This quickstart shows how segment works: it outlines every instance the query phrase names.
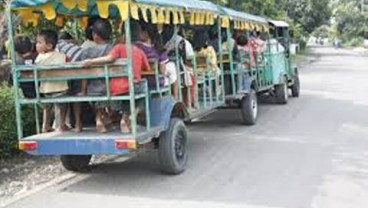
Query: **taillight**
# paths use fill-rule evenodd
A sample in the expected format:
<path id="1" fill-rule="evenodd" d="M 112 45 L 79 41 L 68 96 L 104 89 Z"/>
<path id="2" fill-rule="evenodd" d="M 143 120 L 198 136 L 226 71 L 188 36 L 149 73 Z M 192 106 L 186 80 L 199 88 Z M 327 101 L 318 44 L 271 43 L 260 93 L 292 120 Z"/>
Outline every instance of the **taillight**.
<path id="1" fill-rule="evenodd" d="M 23 141 L 19 142 L 19 149 L 22 150 L 36 150 L 38 147 L 38 143 L 34 141 Z"/>
<path id="2" fill-rule="evenodd" d="M 137 149 L 137 145 L 136 140 L 116 140 L 115 143 L 115 148 L 118 149 Z"/>

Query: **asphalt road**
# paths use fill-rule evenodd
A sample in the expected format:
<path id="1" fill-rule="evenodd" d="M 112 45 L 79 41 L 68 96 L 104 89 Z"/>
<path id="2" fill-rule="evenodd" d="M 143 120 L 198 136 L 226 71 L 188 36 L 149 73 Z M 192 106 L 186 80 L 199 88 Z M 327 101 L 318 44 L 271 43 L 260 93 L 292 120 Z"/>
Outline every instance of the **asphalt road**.
<path id="1" fill-rule="evenodd" d="M 133 208 L 138 207 L 171 208 L 192 207 L 205 208 L 209 207 L 300 208 L 364 208 L 368 206 L 368 57 L 359 56 L 349 51 L 320 48 L 313 51 L 321 56 L 318 60 L 301 68 L 302 96 L 298 99 L 291 99 L 288 105 L 284 106 L 268 103 L 261 104 L 258 124 L 253 127 L 245 127 L 239 124 L 239 117 L 236 111 L 220 111 L 205 119 L 190 126 L 190 158 L 188 170 L 184 174 L 177 176 L 166 176 L 157 171 L 154 154 L 147 153 L 128 161 L 111 163 L 98 166 L 90 173 L 62 183 L 34 194 L 9 206 L 10 208 L 31 207 L 37 208 L 94 207 L 120 207 Z"/>

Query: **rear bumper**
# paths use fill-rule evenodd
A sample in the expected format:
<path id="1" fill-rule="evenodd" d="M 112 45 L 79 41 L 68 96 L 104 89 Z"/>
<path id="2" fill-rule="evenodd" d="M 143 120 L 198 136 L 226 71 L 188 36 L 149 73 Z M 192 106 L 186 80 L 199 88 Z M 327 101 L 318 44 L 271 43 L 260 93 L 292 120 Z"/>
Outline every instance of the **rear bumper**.
<path id="1" fill-rule="evenodd" d="M 19 143 L 26 142 L 36 142 L 38 147 L 33 150 L 23 150 L 32 155 L 79 155 L 102 154 L 127 154 L 133 150 L 127 149 L 120 149 L 116 148 L 116 139 L 68 139 L 58 138 L 56 139 L 51 139 L 29 140 L 23 140 Z"/>
<path id="2" fill-rule="evenodd" d="M 158 136 L 164 129 L 163 127 L 159 127 L 151 128 L 151 130 L 147 130 L 143 127 L 138 129 L 139 131 L 136 136 L 129 134 L 124 134 L 117 130 L 102 134 L 100 133 L 96 133 L 94 129 L 86 129 L 80 133 L 70 132 L 72 131 L 64 132 L 54 132 L 36 135 L 19 140 L 19 146 L 21 150 L 33 155 L 79 155 L 102 154 L 126 154 L 136 150 L 139 144 L 145 144 L 151 141 L 153 138 Z"/>

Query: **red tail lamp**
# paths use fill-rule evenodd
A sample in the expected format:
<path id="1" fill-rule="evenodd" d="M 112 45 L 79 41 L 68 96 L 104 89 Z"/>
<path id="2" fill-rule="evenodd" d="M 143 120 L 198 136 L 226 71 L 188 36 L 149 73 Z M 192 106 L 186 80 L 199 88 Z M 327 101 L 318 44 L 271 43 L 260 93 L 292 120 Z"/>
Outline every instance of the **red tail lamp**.
<path id="1" fill-rule="evenodd" d="M 32 150 L 36 150 L 38 147 L 38 143 L 34 141 L 20 141 L 19 144 L 19 149 L 22 150 L 28 150 L 28 151 Z"/>
<path id="2" fill-rule="evenodd" d="M 118 149 L 137 149 L 137 145 L 136 140 L 116 140 L 115 143 L 115 148 Z"/>

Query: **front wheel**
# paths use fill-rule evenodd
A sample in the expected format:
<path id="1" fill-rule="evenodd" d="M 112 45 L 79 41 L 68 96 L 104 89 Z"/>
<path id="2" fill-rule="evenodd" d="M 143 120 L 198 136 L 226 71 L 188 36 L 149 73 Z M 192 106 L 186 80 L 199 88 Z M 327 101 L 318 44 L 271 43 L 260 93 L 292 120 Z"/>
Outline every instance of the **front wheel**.
<path id="1" fill-rule="evenodd" d="M 241 101 L 241 112 L 243 123 L 243 124 L 248 125 L 255 125 L 257 119 L 258 113 L 258 105 L 257 96 L 255 90 L 252 89 L 249 94 L 245 95 Z"/>
<path id="2" fill-rule="evenodd" d="M 275 87 L 276 102 L 279 104 L 287 104 L 288 100 L 288 88 L 286 79 L 285 78 L 284 83 L 277 85 Z"/>
<path id="3" fill-rule="evenodd" d="M 188 144 L 188 137 L 187 130 L 182 120 L 177 118 L 172 118 L 170 122 L 169 127 L 166 131 L 161 133 L 159 140 L 159 144 L 158 151 L 160 166 L 162 171 L 168 174 L 176 175 L 184 172 L 187 164 L 188 156 L 187 150 Z"/>
<path id="4" fill-rule="evenodd" d="M 93 155 L 65 155 L 61 156 L 61 162 L 64 168 L 70 171 L 77 172 L 86 172 L 88 169 L 92 156 Z"/>

